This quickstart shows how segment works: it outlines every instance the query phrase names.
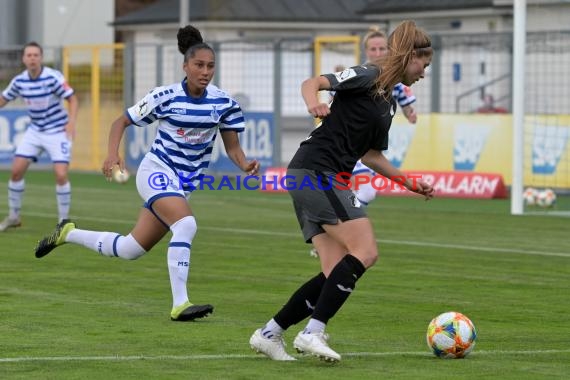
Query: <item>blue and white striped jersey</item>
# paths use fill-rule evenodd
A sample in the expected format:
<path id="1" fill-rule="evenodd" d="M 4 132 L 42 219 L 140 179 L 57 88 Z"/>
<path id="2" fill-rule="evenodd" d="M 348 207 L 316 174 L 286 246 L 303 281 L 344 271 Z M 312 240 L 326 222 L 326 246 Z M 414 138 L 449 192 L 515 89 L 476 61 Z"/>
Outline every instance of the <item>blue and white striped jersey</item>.
<path id="1" fill-rule="evenodd" d="M 172 170 L 178 174 L 181 183 L 192 184 L 184 190 L 190 191 L 196 187 L 203 176 L 202 171 L 208 167 L 218 129 L 222 131 L 230 131 L 242 132 L 245 128 L 243 113 L 238 103 L 224 91 L 212 85 L 208 86 L 200 98 L 191 97 L 187 91 L 187 82 L 186 78 L 180 83 L 155 88 L 142 99 L 126 111 L 127 116 L 136 126 L 145 127 L 158 121 L 157 135 L 147 156 L 156 161 L 166 163 Z"/>
<path id="2" fill-rule="evenodd" d="M 392 94 L 393 98 L 397 101 L 400 106 L 403 107 L 407 106 L 415 102 L 416 98 L 409 87 L 401 83 L 395 84 Z"/>
<path id="3" fill-rule="evenodd" d="M 8 101 L 14 100 L 18 97 L 22 97 L 27 107 L 29 116 L 31 120 L 30 128 L 42 132 L 50 134 L 58 133 L 65 130 L 65 126 L 68 122 L 68 115 L 62 101 L 73 95 L 74 91 L 66 82 L 62 73 L 54 69 L 44 66 L 39 76 L 35 79 L 31 79 L 27 70 L 14 77 L 6 89 L 2 92 L 2 96 Z"/>

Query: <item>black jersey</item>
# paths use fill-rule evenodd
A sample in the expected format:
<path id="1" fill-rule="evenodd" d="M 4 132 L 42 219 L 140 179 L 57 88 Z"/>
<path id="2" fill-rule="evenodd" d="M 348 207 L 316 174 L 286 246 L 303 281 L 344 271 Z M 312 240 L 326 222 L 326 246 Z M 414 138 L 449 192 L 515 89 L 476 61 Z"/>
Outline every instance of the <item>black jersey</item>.
<path id="1" fill-rule="evenodd" d="M 387 100 L 382 96 L 375 94 L 374 82 L 378 74 L 378 68 L 373 65 L 363 65 L 349 68 L 340 73 L 323 75 L 331 82 L 331 89 L 336 91 L 331 107 L 331 112 L 322 122 L 301 144 L 290 163 L 288 168 L 317 170 L 336 173 L 343 172 L 351 172 L 356 162 L 370 149 L 381 151 L 388 149 L 388 134 L 396 108 L 396 104 L 392 97 Z"/>

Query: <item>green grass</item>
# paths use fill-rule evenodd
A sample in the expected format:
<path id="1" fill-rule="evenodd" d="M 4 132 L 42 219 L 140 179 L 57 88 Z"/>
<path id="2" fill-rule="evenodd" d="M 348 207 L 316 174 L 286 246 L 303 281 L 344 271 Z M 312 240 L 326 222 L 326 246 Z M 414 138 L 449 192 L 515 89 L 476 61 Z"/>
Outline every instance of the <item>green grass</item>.
<path id="1" fill-rule="evenodd" d="M 358 283 L 356 290 L 328 327 L 332 347 L 344 356 L 341 362 L 333 366 L 305 356 L 292 363 L 273 362 L 253 353 L 247 344 L 251 333 L 270 318 L 300 284 L 318 271 L 318 261 L 308 256 L 309 247 L 303 243 L 288 195 L 241 191 L 205 191 L 193 193 L 190 203 L 198 221 L 198 233 L 193 243 L 189 288 L 192 302 L 209 302 L 216 306 L 213 316 L 193 323 L 170 322 L 171 297 L 166 264 L 166 239 L 136 262 L 102 257 L 82 247 L 65 245 L 40 261 L 33 256 L 34 243 L 56 224 L 55 192 L 51 172 L 33 172 L 28 175 L 23 211 L 23 227 L 0 234 L 0 379 L 328 379 L 564 379 L 570 372 L 570 334 L 568 292 L 570 285 L 570 218 L 539 216 L 510 217 L 508 201 L 437 199 L 427 202 L 411 198 L 380 198 L 368 208 L 379 240 L 380 260 Z M 72 215 L 80 228 L 128 233 L 142 203 L 131 180 L 126 186 L 106 182 L 100 175 L 72 173 L 73 195 Z M 435 315 L 448 310 L 462 311 L 474 321 L 479 335 L 474 352 L 464 360 L 439 360 L 429 353 L 425 341 L 426 326 Z M 294 326 L 285 336 L 291 354 L 293 337 L 302 326 Z M 2 172 L 0 183 L 6 183 L 9 174 Z M 8 210 L 4 199 L 0 211 Z"/>

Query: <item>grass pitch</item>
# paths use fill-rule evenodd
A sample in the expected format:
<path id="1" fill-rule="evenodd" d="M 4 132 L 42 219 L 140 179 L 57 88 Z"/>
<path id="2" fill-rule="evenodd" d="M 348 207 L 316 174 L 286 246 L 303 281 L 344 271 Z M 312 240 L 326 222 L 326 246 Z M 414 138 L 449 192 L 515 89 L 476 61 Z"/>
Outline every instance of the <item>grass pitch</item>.
<path id="1" fill-rule="evenodd" d="M 39 261 L 32 253 L 37 240 L 52 229 L 56 222 L 55 188 L 50 172 L 31 172 L 28 176 L 23 211 L 23 227 L 0 234 L 0 378 L 5 379 L 328 379 L 564 379 L 570 372 L 570 334 L 568 292 L 570 288 L 570 219 L 537 215 L 510 217 L 508 201 L 440 199 L 424 202 L 416 198 L 379 198 L 368 208 L 379 241 L 380 259 L 357 284 L 356 290 L 328 327 L 331 346 L 344 357 L 336 366 L 306 356 L 289 363 L 272 362 L 250 350 L 248 340 L 253 331 L 271 317 L 299 285 L 319 271 L 318 261 L 310 257 L 300 232 L 287 194 L 265 194 L 253 191 L 200 191 L 193 194 L 190 202 L 198 222 L 198 232 L 192 246 L 189 294 L 194 303 L 213 303 L 214 315 L 196 322 L 178 323 L 169 321 L 171 299 L 166 262 L 167 238 L 136 262 L 107 258 L 80 247 L 65 245 Z M 129 233 L 142 203 L 131 180 L 126 186 L 106 182 L 101 175 L 72 173 L 72 215 L 79 228 Z M 479 333 L 476 346 L 470 357 L 460 360 L 439 360 L 430 353 L 425 342 L 426 326 L 435 315 L 448 310 L 460 311 L 472 319 Z M 292 340 L 302 325 L 293 327 L 284 335 L 292 354 Z M 0 183 L 7 183 L 8 172 L 2 172 Z M 8 211 L 5 198 L 0 211 Z"/>

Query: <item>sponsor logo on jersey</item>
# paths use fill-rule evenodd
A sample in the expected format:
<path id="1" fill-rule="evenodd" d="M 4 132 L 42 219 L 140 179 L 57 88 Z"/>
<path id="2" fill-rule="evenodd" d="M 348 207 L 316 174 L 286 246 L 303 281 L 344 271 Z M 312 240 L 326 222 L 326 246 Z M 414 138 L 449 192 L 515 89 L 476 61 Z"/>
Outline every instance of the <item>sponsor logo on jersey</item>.
<path id="1" fill-rule="evenodd" d="M 212 119 L 215 123 L 218 123 L 220 120 L 221 116 L 218 110 L 217 109 L 216 105 L 212 105 L 212 110 L 210 115 Z"/>
<path id="2" fill-rule="evenodd" d="M 170 112 L 177 114 L 184 115 L 186 114 L 186 111 L 183 109 L 179 108 L 172 108 L 171 107 Z"/>
<path id="3" fill-rule="evenodd" d="M 142 117 L 143 116 L 146 114 L 148 102 L 144 99 L 143 99 L 136 105 L 136 109 L 137 115 Z"/>
<path id="4" fill-rule="evenodd" d="M 346 80 L 354 77 L 357 75 L 353 68 L 349 68 L 342 71 L 343 72 L 338 72 L 334 74 L 334 75 L 339 83 L 340 83 Z"/>

